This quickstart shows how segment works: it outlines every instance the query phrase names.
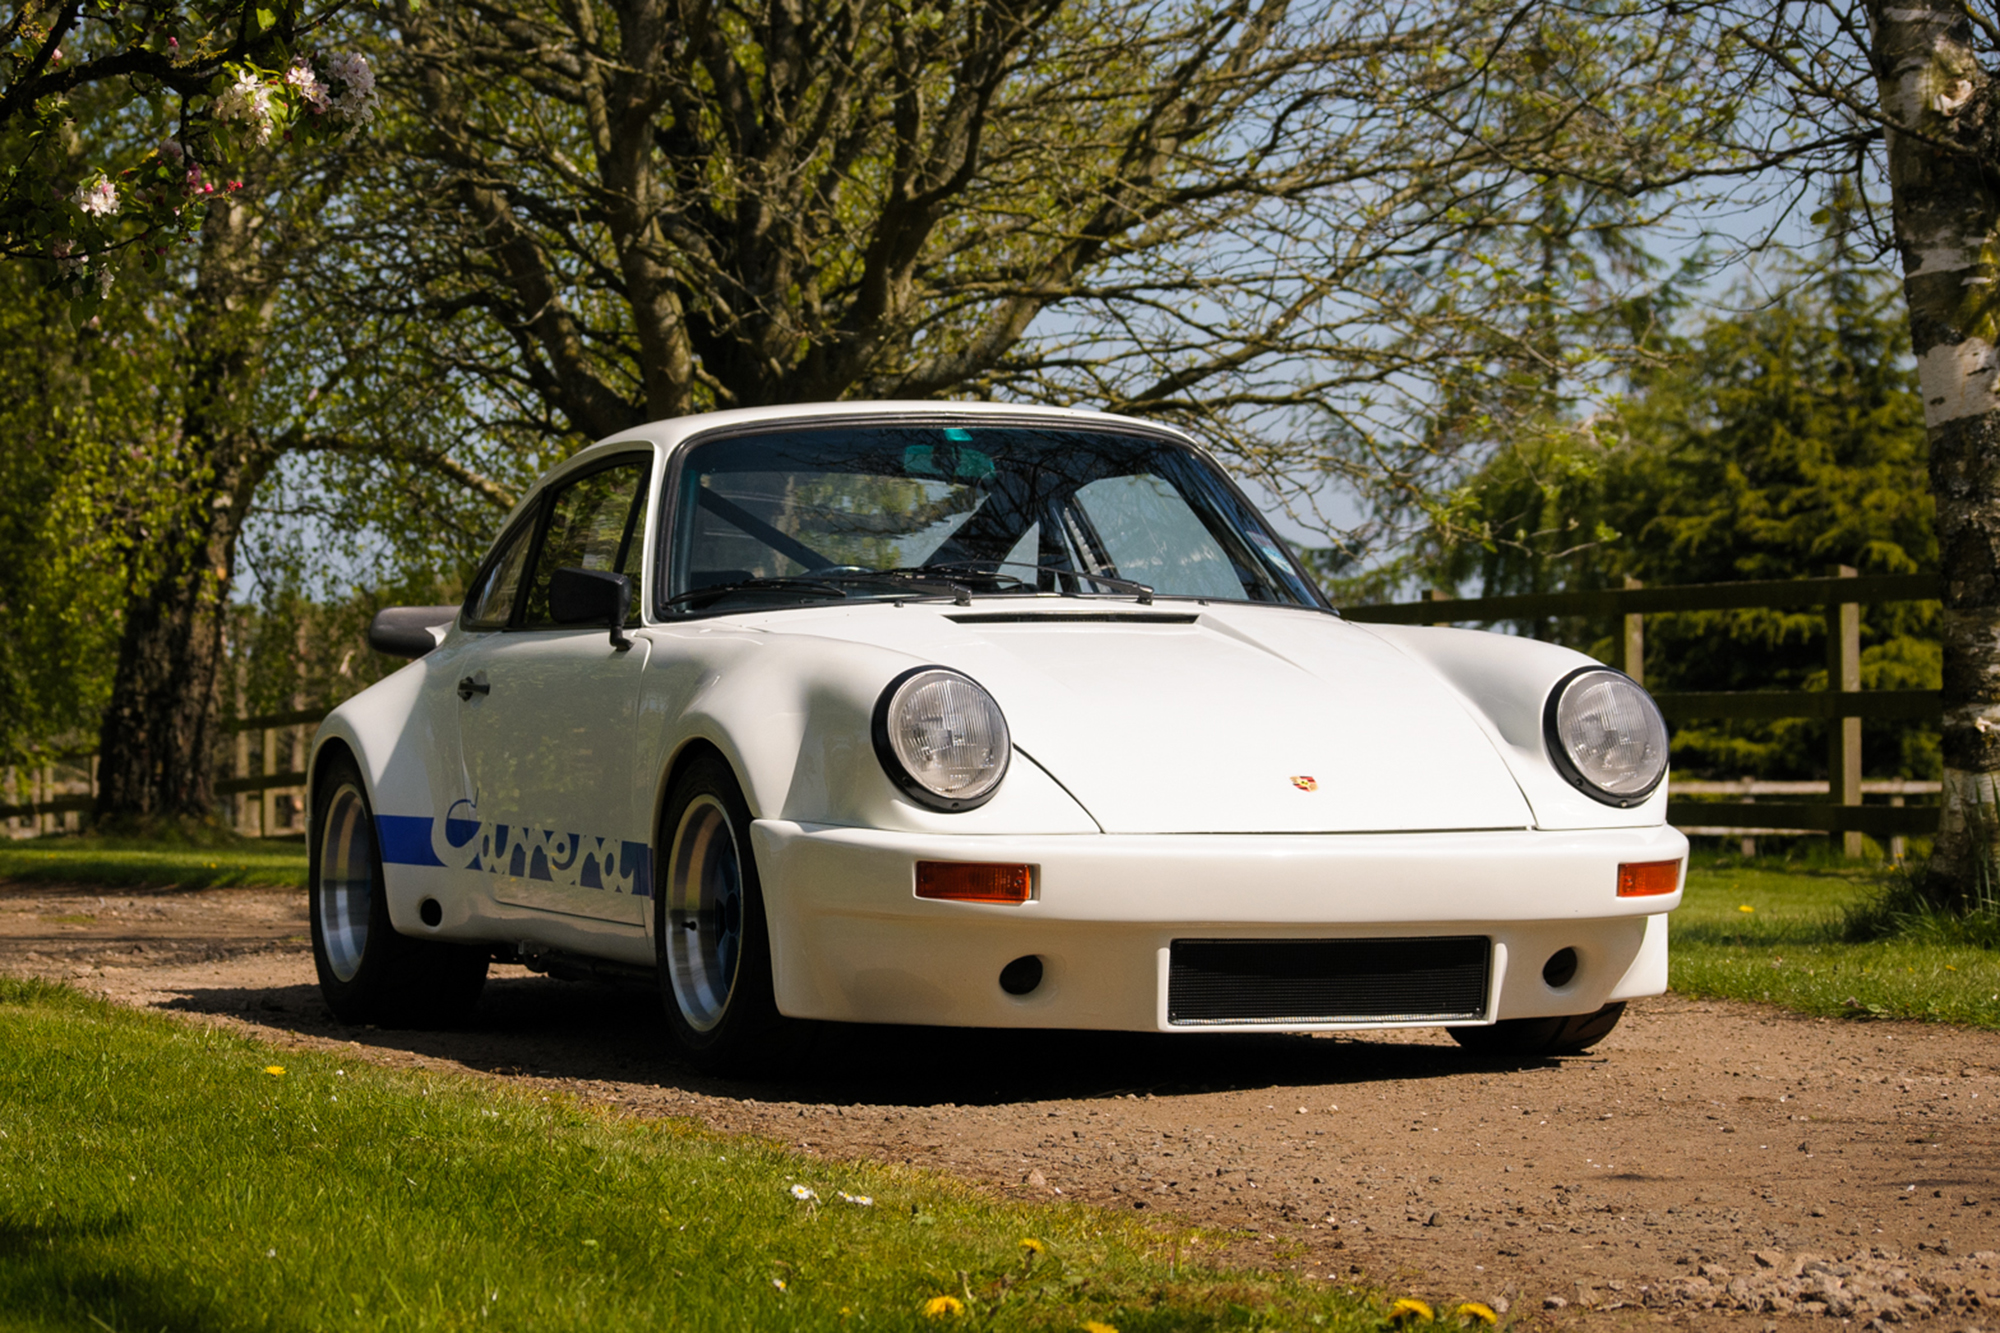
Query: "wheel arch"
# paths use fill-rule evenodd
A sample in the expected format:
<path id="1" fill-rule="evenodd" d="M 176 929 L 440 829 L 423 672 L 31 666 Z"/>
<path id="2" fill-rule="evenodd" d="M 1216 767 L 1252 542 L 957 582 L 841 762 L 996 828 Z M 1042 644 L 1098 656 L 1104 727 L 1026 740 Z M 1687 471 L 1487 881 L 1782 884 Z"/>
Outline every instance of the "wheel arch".
<path id="1" fill-rule="evenodd" d="M 685 738 L 662 765 L 653 795 L 647 827 L 651 851 L 650 860 L 653 883 L 649 885 L 644 908 L 645 928 L 649 937 L 657 937 L 657 910 L 660 899 L 660 886 L 670 848 L 670 835 L 664 826 L 667 804 L 678 781 L 689 768 L 704 758 L 716 758 L 729 769 L 754 819 L 758 817 L 753 788 L 745 780 L 741 763 L 726 747 L 707 735 L 697 734 Z"/>
<path id="2" fill-rule="evenodd" d="M 360 775 L 371 811 L 375 805 L 367 768 L 361 761 L 349 738 L 341 734 L 317 739 L 309 763 L 306 802 L 306 836 L 309 855 L 315 846 L 319 831 L 315 826 L 321 786 L 330 767 L 341 758 L 351 762 Z"/>

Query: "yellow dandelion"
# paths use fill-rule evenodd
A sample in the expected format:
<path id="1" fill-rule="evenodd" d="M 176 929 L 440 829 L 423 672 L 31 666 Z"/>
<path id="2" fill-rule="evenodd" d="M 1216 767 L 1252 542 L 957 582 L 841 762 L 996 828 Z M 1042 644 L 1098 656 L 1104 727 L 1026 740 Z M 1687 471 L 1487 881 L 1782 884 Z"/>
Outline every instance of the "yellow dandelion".
<path id="1" fill-rule="evenodd" d="M 921 1312 L 925 1317 L 935 1319 L 962 1315 L 965 1310 L 964 1302 L 956 1297 L 948 1295 L 940 1295 L 930 1298 L 923 1306 Z"/>
<path id="2" fill-rule="evenodd" d="M 1498 1317 L 1495 1311 L 1485 1304 L 1477 1302 L 1466 1302 L 1457 1306 L 1454 1312 L 1455 1317 L 1469 1323 L 1497 1324 Z"/>
<path id="3" fill-rule="evenodd" d="M 1739 912 L 1750 913 L 1755 911 L 1753 906 L 1745 904 L 1738 907 Z"/>
<path id="4" fill-rule="evenodd" d="M 1046 1254 L 1046 1245 L 1038 1239 L 1030 1237 L 1020 1240 L 1020 1248 L 1038 1255 Z"/>
<path id="5" fill-rule="evenodd" d="M 275 1077 L 280 1077 L 285 1075 L 286 1071 L 283 1066 L 275 1065 L 265 1066 L 263 1072 L 268 1075 Z"/>
<path id="6" fill-rule="evenodd" d="M 1100 1321 L 1087 1320 L 1079 1325 L 1079 1333 L 1118 1333 L 1116 1327 Z"/>
<path id="7" fill-rule="evenodd" d="M 1420 1300 L 1413 1298 L 1400 1298 L 1392 1304 L 1389 1314 L 1390 1323 L 1432 1322 L 1434 1318 L 1432 1308 Z"/>

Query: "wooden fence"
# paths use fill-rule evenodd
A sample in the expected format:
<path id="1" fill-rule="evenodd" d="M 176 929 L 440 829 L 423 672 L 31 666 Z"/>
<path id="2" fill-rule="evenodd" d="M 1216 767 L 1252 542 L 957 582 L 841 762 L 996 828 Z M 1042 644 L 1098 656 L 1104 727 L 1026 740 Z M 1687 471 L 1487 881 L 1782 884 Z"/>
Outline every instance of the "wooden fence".
<path id="1" fill-rule="evenodd" d="M 1938 692 L 1861 689 L 1859 609 L 1865 603 L 1939 599 L 1941 581 L 1934 575 L 1860 576 L 1843 566 L 1834 577 L 1648 588 L 1631 579 L 1623 589 L 1471 598 L 1432 592 L 1417 602 L 1343 607 L 1347 618 L 1372 623 L 1445 625 L 1563 617 L 1623 618 L 1622 668 L 1636 680 L 1645 682 L 1645 615 L 1708 610 L 1820 607 L 1826 623 L 1830 689 L 1824 692 L 1661 692 L 1654 695 L 1669 721 L 1800 718 L 1829 720 L 1828 782 L 1769 784 L 1672 783 L 1667 817 L 1676 827 L 1763 833 L 1839 833 L 1847 855 L 1860 855 L 1862 835 L 1891 840 L 1898 852 L 1904 836 L 1935 833 L 1937 807 L 1905 805 L 1904 796 L 1935 793 L 1936 784 L 1876 784 L 1862 780 L 1861 720 L 1934 721 L 1942 717 Z M 1824 795 L 1823 802 L 1758 802 L 1763 795 Z M 1888 794 L 1893 805 L 1863 805 L 1869 794 Z M 1739 794 L 1740 800 L 1685 799 Z"/>
<path id="2" fill-rule="evenodd" d="M 233 825 L 249 837 L 304 832 L 306 774 L 302 769 L 317 725 L 330 709 L 302 709 L 288 712 L 224 720 L 222 730 L 233 737 L 233 776 L 220 779 L 214 787 L 219 796 L 234 798 Z M 13 766 L 5 772 L 5 790 L 0 792 L 0 816 L 6 837 L 20 838 L 78 828 L 81 816 L 90 810 L 96 795 L 97 763 L 95 753 L 73 752 L 50 756 L 35 764 Z M 258 738 L 254 763 L 252 737 Z"/>

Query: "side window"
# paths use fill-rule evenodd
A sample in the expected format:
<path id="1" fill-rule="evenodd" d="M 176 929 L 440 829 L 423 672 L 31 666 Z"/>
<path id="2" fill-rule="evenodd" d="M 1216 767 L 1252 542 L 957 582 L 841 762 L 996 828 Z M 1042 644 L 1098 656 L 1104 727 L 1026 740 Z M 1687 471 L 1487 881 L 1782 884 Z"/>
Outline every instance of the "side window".
<path id="1" fill-rule="evenodd" d="M 650 466 L 650 460 L 605 468 L 572 481 L 553 495 L 549 517 L 527 596 L 524 627 L 551 628 L 556 624 L 549 612 L 548 593 L 553 573 L 561 567 L 619 572 L 631 579 L 634 593 L 632 614 L 627 624 L 636 624 L 639 610 L 640 567 L 644 533 L 641 518 Z"/>
<path id="2" fill-rule="evenodd" d="M 532 545 L 538 507 L 531 511 L 505 540 L 503 547 L 467 598 L 464 622 L 467 629 L 504 629 L 512 616 Z"/>

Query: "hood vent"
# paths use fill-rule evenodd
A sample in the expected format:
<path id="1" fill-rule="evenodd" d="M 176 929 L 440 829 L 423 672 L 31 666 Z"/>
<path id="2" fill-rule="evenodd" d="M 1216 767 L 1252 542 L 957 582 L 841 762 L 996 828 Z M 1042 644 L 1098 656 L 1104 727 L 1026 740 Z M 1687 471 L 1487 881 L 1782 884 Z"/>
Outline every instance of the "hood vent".
<path id="1" fill-rule="evenodd" d="M 1192 625 L 1199 617 L 1193 613 L 1140 612 L 1099 612 L 1021 611 L 951 614 L 946 617 L 955 623 L 973 625 L 1095 623 L 1161 625 Z"/>

